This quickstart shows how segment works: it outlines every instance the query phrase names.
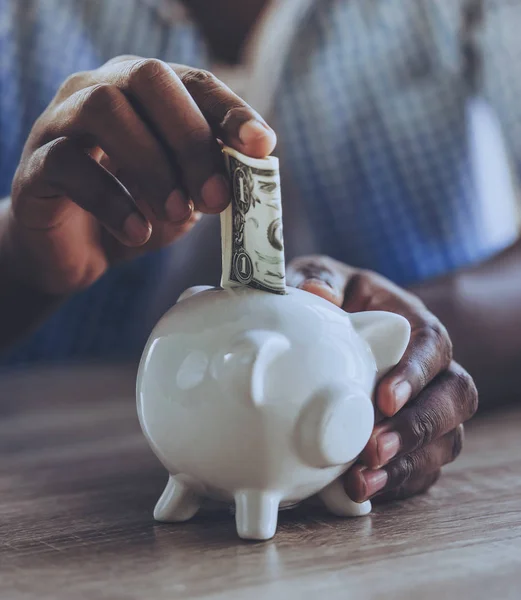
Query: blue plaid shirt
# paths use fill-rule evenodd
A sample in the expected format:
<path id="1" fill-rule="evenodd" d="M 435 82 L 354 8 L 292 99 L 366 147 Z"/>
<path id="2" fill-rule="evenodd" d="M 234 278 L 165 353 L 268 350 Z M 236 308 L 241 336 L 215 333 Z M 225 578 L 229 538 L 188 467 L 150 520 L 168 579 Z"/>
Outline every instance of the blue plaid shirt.
<path id="1" fill-rule="evenodd" d="M 284 180 L 315 241 L 313 249 L 354 265 L 374 269 L 402 285 L 413 283 L 482 261 L 509 245 L 517 235 L 516 210 L 512 198 L 482 190 L 510 160 L 515 178 L 521 164 L 521 45 L 521 0 L 484 0 L 485 19 L 476 41 L 482 57 L 480 93 L 486 104 L 478 101 L 470 112 L 469 88 L 463 75 L 459 39 L 463 0 L 301 0 L 306 9 L 300 11 L 283 56 L 268 116 L 277 133 Z M 95 68 L 120 53 L 150 56 L 203 68 L 212 68 L 211 56 L 199 31 L 189 20 L 174 18 L 176 6 L 167 0 L 2 0 L 0 7 L 0 197 L 9 195 L 12 178 L 30 128 L 65 78 L 73 72 Z M 182 244 L 113 270 L 87 291 L 70 300 L 32 336 L 9 354 L 7 362 L 138 357 L 150 328 L 143 312 L 169 277 L 169 252 L 180 253 L 188 270 L 191 254 Z M 502 126 L 505 144 L 499 136 L 496 121 Z M 477 114 L 481 132 L 475 132 Z M 285 231 L 292 225 L 286 218 Z"/>

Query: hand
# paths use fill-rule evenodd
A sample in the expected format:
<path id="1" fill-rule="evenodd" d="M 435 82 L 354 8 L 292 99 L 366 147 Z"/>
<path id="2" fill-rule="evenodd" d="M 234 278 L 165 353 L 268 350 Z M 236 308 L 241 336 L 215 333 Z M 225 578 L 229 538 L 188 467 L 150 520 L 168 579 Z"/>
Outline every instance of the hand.
<path id="1" fill-rule="evenodd" d="M 200 213 L 218 213 L 227 206 L 229 195 L 219 140 L 252 157 L 262 157 L 274 150 L 275 134 L 257 113 L 210 73 L 156 60 L 127 56 L 113 59 L 97 70 L 74 74 L 62 85 L 53 101 L 35 124 L 28 139 L 13 183 L 12 202 L 7 228 L 9 255 L 18 276 L 35 288 L 46 293 L 59 295 L 74 292 L 91 284 L 113 263 L 168 244 L 190 229 Z"/>
<path id="2" fill-rule="evenodd" d="M 345 477 L 346 491 L 353 500 L 360 502 L 370 499 L 383 501 L 406 497 L 426 491 L 439 477 L 441 467 L 455 459 L 461 451 L 463 440 L 463 422 L 469 419 L 477 409 L 477 392 L 472 379 L 464 369 L 452 360 L 452 345 L 445 328 L 419 299 L 375 273 L 353 268 L 326 257 L 317 256 L 297 259 L 288 267 L 287 278 L 289 284 L 326 298 L 348 312 L 379 310 L 397 313 L 408 319 L 411 325 L 411 340 L 404 356 L 398 365 L 382 378 L 375 391 L 377 422 L 370 440 L 356 465 L 349 470 Z"/>

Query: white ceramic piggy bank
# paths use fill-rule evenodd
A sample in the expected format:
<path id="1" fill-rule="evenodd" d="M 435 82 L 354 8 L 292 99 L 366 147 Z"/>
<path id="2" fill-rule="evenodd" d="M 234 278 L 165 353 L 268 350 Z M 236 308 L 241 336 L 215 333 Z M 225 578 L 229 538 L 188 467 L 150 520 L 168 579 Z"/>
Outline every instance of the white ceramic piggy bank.
<path id="1" fill-rule="evenodd" d="M 249 289 L 192 288 L 183 294 L 177 304 L 157 323 L 145 349 L 138 372 L 137 398 L 140 423 L 151 447 L 171 475 L 153 515 L 158 521 L 184 521 L 195 515 L 204 497 L 235 504 L 238 536 L 249 539 L 270 539 L 275 533 L 279 508 L 293 504 L 317 493 L 330 511 L 341 516 L 355 516 L 370 513 L 371 503 L 356 504 L 347 496 L 339 479 L 367 444 L 374 422 L 372 395 L 377 378 L 399 362 L 409 341 L 410 324 L 398 315 L 382 312 L 348 314 L 329 302 L 304 291 L 291 289 L 285 297 Z"/>

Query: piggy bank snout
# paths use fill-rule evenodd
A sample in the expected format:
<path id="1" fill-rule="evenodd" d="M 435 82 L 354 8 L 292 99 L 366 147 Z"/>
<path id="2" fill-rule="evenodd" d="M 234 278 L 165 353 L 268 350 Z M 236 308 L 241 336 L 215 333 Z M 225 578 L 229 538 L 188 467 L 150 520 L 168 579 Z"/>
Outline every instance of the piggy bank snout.
<path id="1" fill-rule="evenodd" d="M 297 421 L 295 433 L 295 440 L 298 452 L 301 458 L 306 464 L 318 468 L 324 468 L 342 465 L 353 461 L 361 452 L 369 440 L 374 424 L 374 410 L 370 397 L 361 390 L 350 390 L 342 386 L 338 386 L 323 391 L 314 396 L 304 407 Z"/>

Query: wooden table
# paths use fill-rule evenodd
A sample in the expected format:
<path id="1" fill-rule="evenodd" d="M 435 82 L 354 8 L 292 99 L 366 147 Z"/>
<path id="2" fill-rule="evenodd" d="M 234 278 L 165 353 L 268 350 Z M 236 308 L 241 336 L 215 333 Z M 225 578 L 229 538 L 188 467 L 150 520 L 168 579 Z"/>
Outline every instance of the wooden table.
<path id="1" fill-rule="evenodd" d="M 374 510 L 372 516 L 356 520 L 340 520 L 317 510 L 298 509 L 281 514 L 277 537 L 268 543 L 247 543 L 237 539 L 231 516 L 204 516 L 183 525 L 154 524 L 151 511 L 165 483 L 165 472 L 149 450 L 139 430 L 134 404 L 134 371 L 127 368 L 79 367 L 5 374 L 0 377 L 0 599 L 73 600 L 80 598 L 95 600 L 204 598 L 233 600 L 240 598 L 298 599 L 319 598 L 357 599 L 521 599 L 521 410 L 500 413 L 474 421 L 468 432 L 464 453 L 428 495 Z"/>

